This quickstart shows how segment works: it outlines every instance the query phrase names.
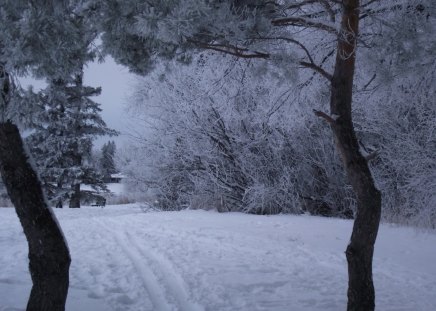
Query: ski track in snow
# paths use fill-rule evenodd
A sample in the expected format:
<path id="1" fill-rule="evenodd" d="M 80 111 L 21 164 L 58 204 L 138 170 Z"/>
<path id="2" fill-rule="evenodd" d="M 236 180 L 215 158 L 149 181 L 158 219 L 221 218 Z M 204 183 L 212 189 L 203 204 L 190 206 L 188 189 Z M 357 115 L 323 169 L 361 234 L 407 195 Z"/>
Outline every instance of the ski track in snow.
<path id="1" fill-rule="evenodd" d="M 155 252 L 150 249 L 143 249 L 138 245 L 138 241 L 131 239 L 132 243 L 139 251 L 143 256 L 143 258 L 147 258 L 150 264 L 154 267 L 156 272 L 162 275 L 162 280 L 165 286 L 171 293 L 177 301 L 179 307 L 181 311 L 202 311 L 205 309 L 198 304 L 191 302 L 189 296 L 187 288 L 185 283 L 183 279 L 174 269 L 171 262 L 163 256 Z M 130 235 L 127 233 L 128 237 Z"/>
<path id="2" fill-rule="evenodd" d="M 165 292 L 160 287 L 158 278 L 148 266 L 147 258 L 142 258 L 140 253 L 139 253 L 138 249 L 135 249 L 126 236 L 122 234 L 117 232 L 112 232 L 113 236 L 116 242 L 122 249 L 132 263 L 139 275 L 142 281 L 144 286 L 144 290 L 148 292 L 150 300 L 152 301 L 154 309 L 160 311 L 171 310 L 173 309 L 168 301 L 165 297 Z M 113 230 L 107 230 L 111 232 Z"/>
<path id="3" fill-rule="evenodd" d="M 114 230 L 116 223 L 112 222 L 108 223 L 104 223 L 100 220 L 98 220 L 99 225 L 112 235 L 125 254 L 128 256 L 141 278 L 145 290 L 149 293 L 149 297 L 153 304 L 153 310 L 160 311 L 174 310 L 187 311 L 203 311 L 204 309 L 198 304 L 191 302 L 184 282 L 182 278 L 174 269 L 170 261 L 160 254 L 148 247 L 140 246 L 135 237 L 125 229 L 121 228 Z M 169 300 L 172 296 L 177 304 L 173 305 Z"/>

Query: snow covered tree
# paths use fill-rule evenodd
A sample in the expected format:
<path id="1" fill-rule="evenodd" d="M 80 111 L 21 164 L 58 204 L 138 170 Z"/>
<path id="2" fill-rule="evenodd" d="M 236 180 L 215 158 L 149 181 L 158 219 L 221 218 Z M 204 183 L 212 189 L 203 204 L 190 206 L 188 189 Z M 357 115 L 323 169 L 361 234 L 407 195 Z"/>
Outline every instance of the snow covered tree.
<path id="1" fill-rule="evenodd" d="M 434 28 L 435 7 L 431 0 L 401 0 L 389 2 L 368 0 L 326 0 L 293 0 L 277 2 L 251 1 L 173 1 L 169 2 L 153 1 L 142 2 L 134 0 L 126 1 L 111 0 L 103 4 L 103 45 L 121 63 L 128 65 L 135 73 L 147 73 L 157 58 L 176 57 L 184 61 L 189 59 L 189 49 L 206 49 L 228 54 L 241 58 L 269 60 L 279 66 L 297 67 L 320 74 L 329 88 L 329 98 L 330 114 L 317 109 L 316 115 L 324 119 L 330 126 L 335 138 L 335 142 L 350 183 L 357 197 L 357 210 L 351 239 L 346 251 L 349 271 L 348 310 L 374 310 L 375 298 L 372 276 L 372 259 L 381 213 L 381 193 L 376 187 L 368 163 L 368 158 L 361 153 L 352 118 L 353 87 L 355 79 L 357 51 L 364 48 L 377 48 L 377 38 L 383 38 L 379 29 L 390 29 L 389 24 L 392 20 L 415 19 L 417 13 L 422 14 L 421 19 L 430 20 L 429 27 L 416 28 L 410 32 L 394 32 L 400 36 L 396 42 L 414 44 L 405 44 L 397 53 L 399 60 L 412 51 L 428 50 L 433 44 L 422 38 L 430 34 L 423 31 Z"/>
<path id="2" fill-rule="evenodd" d="M 329 216 L 349 217 L 353 202 L 329 138 L 327 125 L 317 121 L 306 103 L 316 103 L 319 99 L 304 95 L 300 100 L 296 94 L 299 86 L 289 88 L 280 73 L 271 69 L 268 75 L 269 86 L 259 77 L 256 64 L 204 53 L 193 57 L 192 65 L 180 67 L 175 63 L 159 66 L 148 76 L 138 80 L 135 94 L 129 99 L 132 121 L 136 125 L 131 150 L 127 156 L 132 160 L 122 166 L 129 179 L 129 190 L 148 192 L 149 197 L 164 209 L 179 209 L 185 206 L 197 208 L 216 208 L 221 211 L 243 211 L 248 213 L 267 214 L 284 212 L 291 213 L 307 212 Z M 290 96 L 296 101 L 291 105 L 286 102 Z"/>
<path id="3" fill-rule="evenodd" d="M 60 74 L 69 67 L 62 56 L 71 48 L 75 38 L 73 28 L 63 19 L 65 2 L 52 3 L 48 1 L 36 7 L 29 1 L 7 1 L 2 1 L 0 12 L 0 82 L 1 93 L 0 100 L 1 113 L 0 132 L 0 169 L 3 180 L 21 223 L 29 245 L 29 268 L 31 273 L 33 285 L 27 307 L 28 310 L 64 310 L 68 290 L 69 278 L 68 273 L 71 260 L 68 249 L 60 228 L 46 204 L 40 182 L 34 169 L 29 162 L 17 126 L 11 121 L 11 117 L 20 107 L 16 94 L 17 90 L 14 86 L 12 75 L 23 73 L 29 69 L 41 76 L 47 74 L 56 73 Z"/>
<path id="4" fill-rule="evenodd" d="M 95 32 L 89 23 L 84 27 L 80 26 L 79 20 L 87 20 L 87 7 L 83 1 L 45 1 L 38 3 L 25 0 L 3 0 L 0 9 L 0 87 L 1 91 L 0 102 L 0 169 L 3 180 L 21 223 L 29 246 L 29 269 L 31 274 L 33 285 L 26 310 L 64 310 L 68 291 L 70 258 L 69 251 L 59 225 L 46 202 L 38 176 L 30 162 L 15 122 L 31 123 L 33 114 L 27 113 L 35 108 L 27 106 L 28 101 L 21 101 L 14 79 L 18 75 L 32 74 L 36 77 L 51 80 L 69 80 L 81 71 L 82 63 L 75 62 L 76 58 L 91 60 L 95 55 L 79 43 L 84 41 L 84 28 L 88 34 Z"/>
<path id="5" fill-rule="evenodd" d="M 113 174 L 117 172 L 117 170 L 115 164 L 115 158 L 116 146 L 114 141 L 109 141 L 102 146 L 101 151 L 101 156 L 99 160 L 99 165 L 101 173 L 106 180 L 110 180 L 111 174 Z"/>
<path id="6" fill-rule="evenodd" d="M 92 142 L 95 138 L 101 135 L 113 135 L 117 133 L 107 128 L 105 123 L 101 118 L 99 105 L 89 97 L 100 95 L 101 89 L 84 86 L 82 80 L 84 75 L 80 73 L 75 78 L 74 82 L 68 84 L 62 80 L 52 81 L 48 88 L 43 91 L 39 95 L 40 106 L 43 108 L 33 121 L 34 126 L 39 125 L 26 139 L 43 181 L 47 195 L 58 206 L 62 206 L 62 201 L 70 197 L 70 207 L 80 207 L 81 200 L 91 199 L 93 194 L 88 191 L 84 192 L 80 190 L 80 184 L 87 184 L 96 190 L 105 190 L 106 188 L 100 175 L 90 163 L 89 158 L 91 156 Z"/>

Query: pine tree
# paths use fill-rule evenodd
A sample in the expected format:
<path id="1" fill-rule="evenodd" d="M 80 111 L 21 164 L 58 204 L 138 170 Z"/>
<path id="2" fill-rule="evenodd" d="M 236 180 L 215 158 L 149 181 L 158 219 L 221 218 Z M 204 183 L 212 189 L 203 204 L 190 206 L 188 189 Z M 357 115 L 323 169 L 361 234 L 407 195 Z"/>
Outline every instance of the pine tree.
<path id="1" fill-rule="evenodd" d="M 55 80 L 43 91 L 38 95 L 43 108 L 36 118 L 39 124 L 32 134 L 26 138 L 44 184 L 45 189 L 49 199 L 61 208 L 63 200 L 70 199 L 70 207 L 79 208 L 81 199 L 90 199 L 94 193 L 80 191 L 80 184 L 89 184 L 96 190 L 101 191 L 107 190 L 102 177 L 89 162 L 92 146 L 92 142 L 97 136 L 106 135 L 116 135 L 115 131 L 109 130 L 99 114 L 101 110 L 98 104 L 89 97 L 101 94 L 101 89 L 83 85 L 83 73 L 79 73 L 72 82 L 68 83 L 64 80 Z"/>
<path id="2" fill-rule="evenodd" d="M 104 179 L 107 183 L 110 179 L 111 175 L 117 173 L 117 171 L 114 158 L 116 150 L 116 146 L 114 141 L 109 141 L 102 146 L 101 151 L 101 158 L 99 159 L 100 169 Z"/>

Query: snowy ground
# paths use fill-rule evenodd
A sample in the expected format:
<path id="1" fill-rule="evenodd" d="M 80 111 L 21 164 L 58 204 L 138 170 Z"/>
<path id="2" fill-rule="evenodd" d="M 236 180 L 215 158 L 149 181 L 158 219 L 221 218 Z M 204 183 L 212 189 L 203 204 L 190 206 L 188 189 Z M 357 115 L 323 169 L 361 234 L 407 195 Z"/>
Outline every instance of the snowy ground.
<path id="1" fill-rule="evenodd" d="M 102 208 L 91 208 L 55 210 L 69 243 L 72 256 L 70 288 L 67 310 L 73 311 L 134 310 L 182 310 L 186 311 L 207 310 L 345 310 L 347 277 L 344 251 L 351 231 L 351 221 L 304 216 L 279 215 L 270 217 L 239 214 L 219 214 L 215 212 L 196 211 L 143 213 L 135 204 Z M 374 272 L 378 310 L 436 311 L 436 232 L 418 232 L 413 229 L 382 225 L 375 253 Z M 25 239 L 13 209 L 1 208 L 0 215 L 0 311 L 23 310 L 30 290 L 30 278 L 27 271 L 27 252 Z"/>

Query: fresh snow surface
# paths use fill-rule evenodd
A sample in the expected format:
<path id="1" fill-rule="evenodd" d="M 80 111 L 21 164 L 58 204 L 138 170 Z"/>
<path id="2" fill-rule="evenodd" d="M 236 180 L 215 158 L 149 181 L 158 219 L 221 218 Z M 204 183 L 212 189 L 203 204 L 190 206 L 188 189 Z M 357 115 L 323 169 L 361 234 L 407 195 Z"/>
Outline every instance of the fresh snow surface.
<path id="1" fill-rule="evenodd" d="M 352 228 L 352 221 L 305 216 L 278 215 L 274 216 L 258 216 L 235 213 L 221 214 L 212 211 L 146 212 L 138 205 L 87 207 L 79 209 L 56 209 L 55 212 L 67 238 L 71 253 L 70 287 L 67 310 L 71 311 L 136 310 L 181 310 L 185 311 L 216 310 L 346 310 L 347 267 L 344 253 Z M 382 224 L 376 246 L 374 265 L 377 309 L 397 311 L 436 311 L 436 233 Z M 24 310 L 31 284 L 27 266 L 27 245 L 14 209 L 0 208 L 0 311 Z"/>

